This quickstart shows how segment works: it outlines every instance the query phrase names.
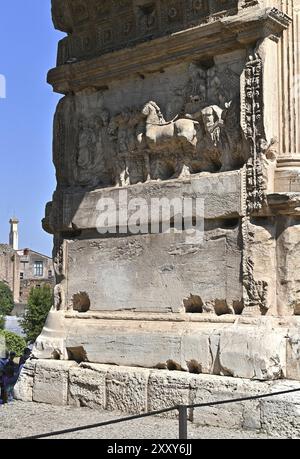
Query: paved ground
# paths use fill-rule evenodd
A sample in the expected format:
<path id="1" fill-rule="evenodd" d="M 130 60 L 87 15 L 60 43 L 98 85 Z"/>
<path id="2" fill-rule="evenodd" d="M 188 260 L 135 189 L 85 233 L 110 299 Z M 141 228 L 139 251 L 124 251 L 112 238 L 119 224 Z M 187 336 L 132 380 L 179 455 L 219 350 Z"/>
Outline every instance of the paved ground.
<path id="1" fill-rule="evenodd" d="M 14 402 L 8 405 L 0 406 L 0 439 L 20 438 L 25 436 L 38 434 L 91 424 L 116 419 L 120 417 L 124 417 L 124 414 L 104 412 L 93 410 L 86 408 L 56 407 L 41 404 L 17 402 Z M 103 427 L 83 432 L 74 433 L 57 437 L 60 438 L 77 439 L 81 438 L 96 439 L 178 439 L 178 422 L 175 420 L 157 417 L 151 418 L 141 419 L 122 424 Z M 198 439 L 241 439 L 256 438 L 263 439 L 268 437 L 252 432 L 238 432 L 231 430 L 197 427 L 191 424 L 189 426 L 189 438 Z"/>

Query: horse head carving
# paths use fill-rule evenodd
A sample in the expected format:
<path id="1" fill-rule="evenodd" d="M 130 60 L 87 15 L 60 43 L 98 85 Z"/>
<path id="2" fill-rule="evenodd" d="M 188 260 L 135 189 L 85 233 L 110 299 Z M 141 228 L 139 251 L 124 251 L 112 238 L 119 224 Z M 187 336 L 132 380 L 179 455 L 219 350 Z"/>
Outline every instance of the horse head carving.
<path id="1" fill-rule="evenodd" d="M 171 121 L 167 122 L 164 117 L 159 106 L 154 101 L 150 101 L 142 108 L 142 113 L 146 118 L 146 128 L 145 137 L 149 147 L 153 148 L 160 143 L 170 141 L 174 139 L 186 141 L 195 147 L 197 143 L 197 138 L 196 125 L 200 123 L 196 121 L 182 118 L 183 119 L 177 119 L 178 115 Z M 142 142 L 140 138 L 138 142 Z"/>
<path id="2" fill-rule="evenodd" d="M 151 116 L 158 124 L 162 124 L 165 121 L 159 106 L 154 102 L 152 101 L 150 101 L 143 107 L 142 114 L 147 117 Z"/>

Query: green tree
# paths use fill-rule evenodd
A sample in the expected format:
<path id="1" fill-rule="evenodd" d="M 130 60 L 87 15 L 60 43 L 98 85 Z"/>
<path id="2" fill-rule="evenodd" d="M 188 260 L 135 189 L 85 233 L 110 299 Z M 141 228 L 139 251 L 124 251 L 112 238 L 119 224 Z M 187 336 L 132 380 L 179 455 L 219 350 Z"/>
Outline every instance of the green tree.
<path id="1" fill-rule="evenodd" d="M 20 323 L 28 341 L 32 342 L 35 341 L 40 334 L 44 326 L 46 319 L 51 308 L 53 303 L 53 293 L 52 288 L 48 285 L 44 285 L 41 287 L 36 287 L 31 290 L 28 301 L 28 305 L 24 316 Z"/>
<path id="2" fill-rule="evenodd" d="M 0 330 L 4 330 L 5 326 L 5 317 L 1 315 L 0 316 Z"/>
<path id="3" fill-rule="evenodd" d="M 9 286 L 2 282 L 0 282 L 0 315 L 10 315 L 14 307 L 14 304 L 13 295 L 9 287 Z"/>
<path id="4" fill-rule="evenodd" d="M 0 330 L 0 338 L 2 335 L 5 339 L 5 341 L 6 349 L 10 352 L 15 352 L 18 358 L 19 357 L 23 354 L 23 352 L 26 347 L 26 342 L 23 338 L 16 334 L 8 331 L 6 330 Z"/>

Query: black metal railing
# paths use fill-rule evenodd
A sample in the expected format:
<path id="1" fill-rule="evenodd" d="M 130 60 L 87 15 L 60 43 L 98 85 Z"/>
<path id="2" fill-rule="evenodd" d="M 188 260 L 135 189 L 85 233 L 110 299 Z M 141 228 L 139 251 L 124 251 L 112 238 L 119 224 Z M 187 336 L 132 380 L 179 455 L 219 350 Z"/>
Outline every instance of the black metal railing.
<path id="1" fill-rule="evenodd" d="M 273 397 L 283 395 L 300 392 L 300 388 L 298 389 L 294 389 L 253 396 L 210 402 L 188 405 L 177 405 L 172 407 L 137 415 L 130 416 L 109 421 L 62 430 L 21 438 L 22 440 L 41 439 L 73 433 L 102 427 L 127 422 L 143 418 L 151 417 L 174 411 L 178 411 L 179 415 L 179 439 L 184 440 L 188 439 L 188 409 L 194 409 L 208 407 L 255 400 Z"/>

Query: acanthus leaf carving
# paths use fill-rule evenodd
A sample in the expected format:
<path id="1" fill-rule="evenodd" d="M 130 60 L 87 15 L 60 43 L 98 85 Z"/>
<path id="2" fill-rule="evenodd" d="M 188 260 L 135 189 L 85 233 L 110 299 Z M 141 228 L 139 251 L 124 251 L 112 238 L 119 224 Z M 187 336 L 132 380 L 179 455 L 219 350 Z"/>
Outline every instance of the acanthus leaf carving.
<path id="1" fill-rule="evenodd" d="M 260 57 L 257 55 L 251 56 L 245 67 L 244 120 L 243 124 L 246 138 L 250 146 L 250 157 L 246 165 L 247 208 L 247 212 L 250 214 L 261 209 L 267 199 L 265 194 L 266 186 L 262 165 L 262 157 L 265 143 L 266 143 L 263 120 L 263 92 L 262 81 L 263 63 Z"/>

